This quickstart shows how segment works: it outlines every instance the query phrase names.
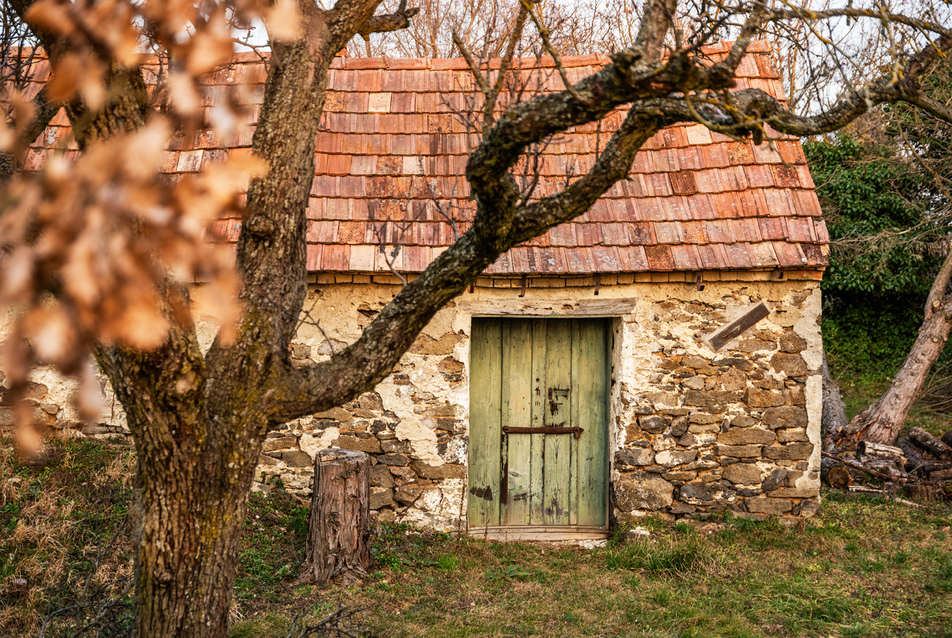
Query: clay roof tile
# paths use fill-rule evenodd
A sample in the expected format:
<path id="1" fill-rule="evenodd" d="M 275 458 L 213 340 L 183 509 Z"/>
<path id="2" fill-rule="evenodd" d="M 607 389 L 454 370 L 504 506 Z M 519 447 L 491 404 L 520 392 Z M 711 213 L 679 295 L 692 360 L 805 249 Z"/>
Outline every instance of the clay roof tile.
<path id="1" fill-rule="evenodd" d="M 487 271 L 496 274 L 546 274 L 628 272 L 766 267 L 819 268 L 827 263 L 829 237 L 799 141 L 767 128 L 769 143 L 736 142 L 699 124 L 670 126 L 650 138 L 637 153 L 628 179 L 616 183 L 586 213 L 503 255 Z M 475 205 L 464 177 L 470 148 L 466 123 L 456 112 L 482 108 L 465 60 L 336 58 L 331 66 L 321 128 L 315 141 L 315 174 L 307 209 L 307 268 L 335 272 L 379 272 L 395 268 L 417 273 L 471 226 Z M 588 123 L 555 137 L 539 158 L 539 179 L 530 201 L 561 193 L 570 170 L 576 179 L 585 173 L 621 123 L 626 110 L 619 107 L 598 124 Z M 207 130 L 173 142 L 159 170 L 171 179 L 200 170 L 204 165 L 225 160 L 229 153 L 250 153 L 253 129 L 249 128 L 232 140 L 221 140 Z M 206 109 L 232 90 L 255 122 L 263 94 L 266 66 L 254 55 L 241 55 L 234 64 L 203 79 L 203 104 Z M 738 85 L 780 91 L 779 76 L 766 44 L 755 42 L 740 67 Z M 25 155 L 26 170 L 40 169 L 49 154 L 71 139 L 65 114 L 61 110 Z M 518 60 L 513 72 L 526 74 L 530 87 L 540 83 L 533 75 L 541 64 L 544 91 L 563 90 L 551 58 Z M 591 55 L 562 58 L 571 81 L 576 82 L 609 62 L 605 56 Z M 217 241 L 236 242 L 240 226 L 237 209 L 232 218 L 213 223 L 207 233 Z M 400 244 L 400 250 L 381 252 L 378 242 Z M 155 83 L 157 62 L 146 68 L 145 78 Z M 705 49 L 713 57 L 723 55 L 726 44 Z M 505 91 L 500 104 L 507 105 L 511 96 Z"/>

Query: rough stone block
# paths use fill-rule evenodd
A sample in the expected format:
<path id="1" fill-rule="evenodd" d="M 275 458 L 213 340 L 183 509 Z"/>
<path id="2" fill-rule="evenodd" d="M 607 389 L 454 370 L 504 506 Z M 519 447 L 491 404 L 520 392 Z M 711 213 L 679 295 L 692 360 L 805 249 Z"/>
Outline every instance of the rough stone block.
<path id="1" fill-rule="evenodd" d="M 758 422 L 748 415 L 739 415 L 731 420 L 730 425 L 732 427 L 749 427 L 756 424 Z"/>
<path id="2" fill-rule="evenodd" d="M 414 470 L 408 466 L 392 466 L 388 466 L 391 474 L 395 479 L 397 483 L 401 484 L 415 481 L 419 478 Z"/>
<path id="3" fill-rule="evenodd" d="M 761 470 L 755 465 L 748 463 L 736 463 L 725 468 L 722 474 L 722 478 L 734 484 L 754 485 L 760 483 L 762 474 Z"/>
<path id="4" fill-rule="evenodd" d="M 777 440 L 782 443 L 795 442 L 808 442 L 809 440 L 805 428 L 784 428 L 777 430 Z"/>
<path id="5" fill-rule="evenodd" d="M 369 506 L 371 510 L 378 510 L 387 507 L 394 507 L 393 496 L 393 490 L 388 488 L 378 487 L 371 487 L 369 497 Z"/>
<path id="6" fill-rule="evenodd" d="M 296 448 L 298 444 L 298 438 L 291 436 L 282 436 L 284 437 L 269 438 L 264 441 L 262 449 L 264 452 Z"/>
<path id="7" fill-rule="evenodd" d="M 8 407 L 0 407 L 0 426 L 13 426 L 16 421 L 15 409 Z"/>
<path id="8" fill-rule="evenodd" d="M 688 431 L 689 421 L 687 417 L 682 416 L 674 419 L 666 433 L 669 437 L 676 438 L 683 436 Z"/>
<path id="9" fill-rule="evenodd" d="M 771 496 L 789 498 L 817 498 L 819 495 L 819 485 L 818 483 L 811 486 L 800 488 L 792 487 L 786 488 L 782 488 L 773 493 Z"/>
<path id="10" fill-rule="evenodd" d="M 646 398 L 657 408 L 661 407 L 676 408 L 681 405 L 681 394 L 676 392 L 654 392 L 646 394 Z"/>
<path id="11" fill-rule="evenodd" d="M 379 445 L 384 453 L 410 454 L 412 450 L 409 442 L 394 438 L 392 439 L 381 440 Z"/>
<path id="12" fill-rule="evenodd" d="M 614 498 L 616 507 L 623 512 L 632 512 L 636 510 L 658 511 L 669 506 L 673 503 L 673 494 L 674 486 L 663 478 L 638 474 L 622 474 L 613 484 Z"/>
<path id="13" fill-rule="evenodd" d="M 725 358 L 716 360 L 712 362 L 712 365 L 724 367 L 725 366 L 733 367 L 744 372 L 748 372 L 753 369 L 753 365 L 749 360 L 739 357 L 734 357 L 730 358 Z"/>
<path id="14" fill-rule="evenodd" d="M 782 407 L 775 407 L 765 410 L 762 421 L 764 426 L 771 429 L 788 428 L 806 428 L 808 421 L 807 412 L 804 406 L 784 406 Z"/>
<path id="15" fill-rule="evenodd" d="M 788 353 L 799 353 L 806 349 L 808 343 L 796 333 L 792 332 L 786 332 L 779 338 L 779 348 L 781 352 Z"/>
<path id="16" fill-rule="evenodd" d="M 282 453 L 282 459 L 289 467 L 310 467 L 314 465 L 314 460 L 307 453 L 300 450 L 291 450 Z"/>
<path id="17" fill-rule="evenodd" d="M 709 484 L 695 482 L 683 485 L 679 490 L 679 500 L 692 505 L 702 505 L 712 502 L 716 491 L 716 487 Z"/>
<path id="18" fill-rule="evenodd" d="M 655 463 L 667 468 L 678 466 L 694 461 L 697 457 L 697 450 L 665 450 L 655 454 Z"/>
<path id="19" fill-rule="evenodd" d="M 820 505 L 817 500 L 810 499 L 802 501 L 799 503 L 794 514 L 803 517 L 811 517 L 818 513 Z"/>
<path id="20" fill-rule="evenodd" d="M 763 446 L 757 445 L 742 445 L 738 446 L 722 445 L 716 445 L 717 455 L 739 458 L 760 458 Z"/>
<path id="21" fill-rule="evenodd" d="M 791 511 L 794 506 L 790 500 L 784 499 L 761 497 L 755 497 L 747 500 L 746 503 L 748 511 L 752 513 L 756 513 L 779 516 Z"/>
<path id="22" fill-rule="evenodd" d="M 718 377 L 717 382 L 724 391 L 743 391 L 747 385 L 747 376 L 739 370 L 732 368 Z"/>
<path id="23" fill-rule="evenodd" d="M 390 488 L 394 486 L 393 476 L 386 465 L 377 464 L 370 468 L 369 479 L 370 485 L 376 487 Z"/>
<path id="24" fill-rule="evenodd" d="M 752 384 L 759 389 L 770 390 L 781 390 L 785 388 L 784 382 L 780 379 L 768 378 L 763 378 L 763 379 L 752 381 Z"/>
<path id="25" fill-rule="evenodd" d="M 691 424 L 688 431 L 693 434 L 712 434 L 720 431 L 720 424 L 709 424 L 705 425 L 697 424 Z"/>
<path id="26" fill-rule="evenodd" d="M 775 370 L 783 372 L 790 377 L 798 377 L 808 375 L 808 369 L 803 357 L 799 354 L 775 353 L 771 359 L 771 367 Z"/>
<path id="27" fill-rule="evenodd" d="M 638 423 L 642 430 L 652 433 L 660 433 L 666 428 L 671 421 L 669 418 L 661 416 L 644 416 L 638 418 Z"/>
<path id="28" fill-rule="evenodd" d="M 684 366 L 696 369 L 710 367 L 710 362 L 701 357 L 693 355 L 682 357 L 681 364 Z"/>
<path id="29" fill-rule="evenodd" d="M 383 404 L 381 396 L 375 392 L 368 392 L 363 394 L 359 397 L 357 402 L 360 408 L 368 410 L 374 410 L 378 411 L 383 409 Z"/>
<path id="30" fill-rule="evenodd" d="M 704 389 L 705 385 L 705 380 L 701 377 L 695 376 L 693 377 L 687 378 L 682 381 L 681 384 L 683 388 L 694 390 L 700 390 Z"/>
<path id="31" fill-rule="evenodd" d="M 678 439 L 677 443 L 679 447 L 685 448 L 689 448 L 697 446 L 701 443 L 698 437 L 691 433 L 688 433 Z"/>
<path id="32" fill-rule="evenodd" d="M 265 466 L 274 466 L 279 464 L 279 460 L 269 456 L 261 454 L 258 458 L 258 464 Z"/>
<path id="33" fill-rule="evenodd" d="M 381 446 L 381 442 L 375 438 L 361 438 L 354 436 L 340 436 L 336 441 L 336 445 L 342 449 L 358 451 L 368 453 L 378 454 L 384 451 Z"/>
<path id="34" fill-rule="evenodd" d="M 730 429 L 717 437 L 717 442 L 726 445 L 744 445 L 751 444 L 768 445 L 772 443 L 776 440 L 776 435 L 771 431 L 756 427 Z"/>
<path id="35" fill-rule="evenodd" d="M 790 405 L 805 405 L 806 401 L 804 392 L 802 387 L 785 388 L 784 393 L 786 403 Z"/>
<path id="36" fill-rule="evenodd" d="M 618 451 L 615 457 L 616 464 L 635 466 L 643 466 L 652 464 L 654 461 L 654 450 L 644 447 L 635 447 L 633 448 L 625 448 Z"/>
<path id="37" fill-rule="evenodd" d="M 326 411 L 316 414 L 315 418 L 323 420 L 331 420 L 343 423 L 352 421 L 353 418 L 350 412 L 341 407 L 335 407 Z"/>
<path id="38" fill-rule="evenodd" d="M 423 487 L 412 484 L 407 484 L 399 487 L 395 490 L 393 498 L 397 502 L 406 505 L 410 505 L 414 503 L 423 491 Z"/>
<path id="39" fill-rule="evenodd" d="M 698 477 L 696 472 L 680 471 L 671 471 L 667 472 L 663 472 L 661 475 L 663 478 L 676 484 L 683 484 L 694 480 Z"/>
<path id="40" fill-rule="evenodd" d="M 464 478 L 467 472 L 465 466 L 456 464 L 445 464 L 438 466 L 433 466 L 416 461 L 414 461 L 411 466 L 417 473 L 421 477 L 429 479 L 438 480 L 454 478 Z"/>
<path id="41" fill-rule="evenodd" d="M 742 339 L 733 349 L 740 352 L 751 353 L 764 350 L 776 350 L 777 346 L 775 342 L 759 339 Z"/>
<path id="42" fill-rule="evenodd" d="M 766 493 L 777 489 L 785 484 L 785 480 L 789 470 L 785 468 L 777 468 L 770 472 L 764 480 L 762 484 L 762 488 Z"/>
<path id="43" fill-rule="evenodd" d="M 754 388 L 748 388 L 746 395 L 746 404 L 753 408 L 767 408 L 775 406 L 781 406 L 785 404 L 785 398 L 781 392 L 769 390 L 765 390 Z"/>
<path id="44" fill-rule="evenodd" d="M 390 466 L 409 466 L 409 460 L 404 455 L 392 453 L 394 454 L 382 454 L 377 456 L 376 458 L 379 463 Z"/>
<path id="45" fill-rule="evenodd" d="M 692 406 L 703 407 L 722 406 L 729 403 L 740 402 L 743 398 L 743 392 L 737 391 L 700 391 L 690 390 L 685 392 L 685 405 Z"/>
<path id="46" fill-rule="evenodd" d="M 795 460 L 808 459 L 812 454 L 814 449 L 814 445 L 809 443 L 792 443 L 779 446 L 773 446 L 764 449 L 764 453 L 767 458 L 775 460 Z"/>
<path id="47" fill-rule="evenodd" d="M 685 503 L 678 503 L 670 508 L 669 511 L 672 514 L 679 515 L 683 515 L 692 514 L 698 510 L 694 507 Z"/>

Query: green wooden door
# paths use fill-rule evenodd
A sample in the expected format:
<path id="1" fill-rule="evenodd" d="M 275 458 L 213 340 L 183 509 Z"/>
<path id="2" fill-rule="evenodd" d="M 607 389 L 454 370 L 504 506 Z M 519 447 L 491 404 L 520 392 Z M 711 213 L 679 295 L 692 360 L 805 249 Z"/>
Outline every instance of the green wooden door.
<path id="1" fill-rule="evenodd" d="M 609 319 L 545 319 L 476 318 L 472 319 L 468 521 L 471 527 L 502 526 L 604 526 L 607 522 L 608 439 L 611 333 Z"/>

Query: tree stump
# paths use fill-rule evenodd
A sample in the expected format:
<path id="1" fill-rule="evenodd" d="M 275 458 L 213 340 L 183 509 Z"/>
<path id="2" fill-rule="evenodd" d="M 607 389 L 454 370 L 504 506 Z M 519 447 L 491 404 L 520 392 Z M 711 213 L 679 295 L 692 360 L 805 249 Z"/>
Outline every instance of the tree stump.
<path id="1" fill-rule="evenodd" d="M 306 549 L 305 568 L 300 581 L 312 580 L 320 585 L 341 574 L 347 582 L 366 575 L 370 564 L 369 456 L 361 452 L 334 449 L 319 451 L 315 458 L 314 484 Z"/>

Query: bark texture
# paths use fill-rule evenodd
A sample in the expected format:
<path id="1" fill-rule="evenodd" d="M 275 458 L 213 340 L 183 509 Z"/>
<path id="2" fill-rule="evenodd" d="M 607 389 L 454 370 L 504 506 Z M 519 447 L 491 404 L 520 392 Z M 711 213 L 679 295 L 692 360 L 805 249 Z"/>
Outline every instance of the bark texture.
<path id="1" fill-rule="evenodd" d="M 824 351 L 822 371 L 822 409 L 821 426 L 823 441 L 829 441 L 838 438 L 841 432 L 849 424 L 844 403 L 838 386 L 832 379 L 825 353 Z"/>
<path id="2" fill-rule="evenodd" d="M 365 453 L 343 450 L 323 450 L 315 456 L 314 484 L 307 541 L 305 566 L 302 580 L 312 580 L 322 586 L 336 576 L 342 576 L 347 580 L 366 576 L 370 563 L 369 457 Z"/>

